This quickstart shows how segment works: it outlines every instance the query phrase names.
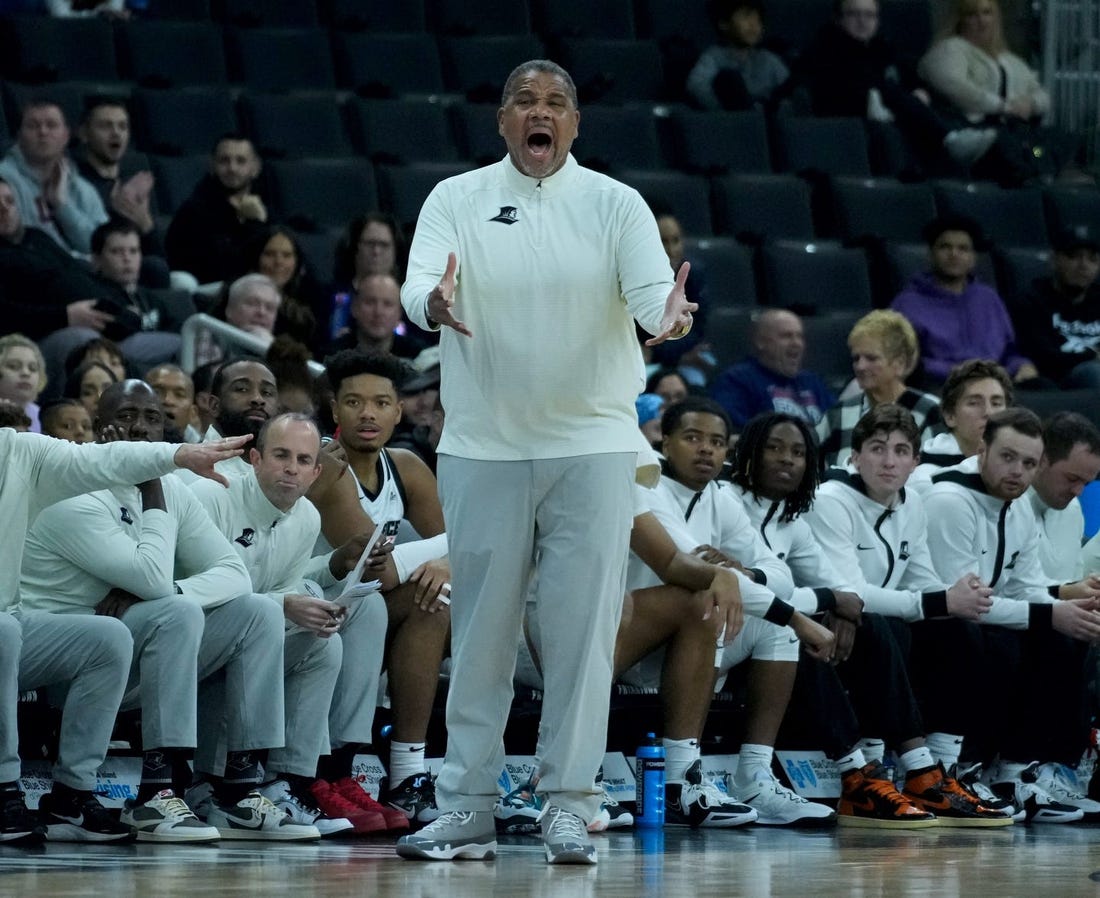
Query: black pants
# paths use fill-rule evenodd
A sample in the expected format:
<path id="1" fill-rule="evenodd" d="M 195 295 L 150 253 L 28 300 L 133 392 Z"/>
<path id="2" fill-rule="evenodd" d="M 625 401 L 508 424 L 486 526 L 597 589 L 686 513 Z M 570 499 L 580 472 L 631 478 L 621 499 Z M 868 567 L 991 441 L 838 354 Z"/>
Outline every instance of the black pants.
<path id="1" fill-rule="evenodd" d="M 848 753 L 861 737 L 881 738 L 891 747 L 924 734 L 917 702 L 913 694 L 906 669 L 909 635 L 905 624 L 882 616 L 864 613 L 849 660 L 835 666 L 814 660 L 803 654 L 800 658 L 792 700 L 784 722 L 781 737 L 783 743 L 823 749 L 829 757 L 836 758 Z"/>
<path id="2" fill-rule="evenodd" d="M 987 694 L 992 697 L 996 715 L 990 726 L 990 737 L 1003 759 L 1017 762 L 1054 761 L 1076 766 L 1089 743 L 1089 717 L 1085 660 L 1088 647 L 1082 642 L 1052 631 L 1018 631 L 986 626 L 983 630 L 986 647 L 989 681 Z"/>

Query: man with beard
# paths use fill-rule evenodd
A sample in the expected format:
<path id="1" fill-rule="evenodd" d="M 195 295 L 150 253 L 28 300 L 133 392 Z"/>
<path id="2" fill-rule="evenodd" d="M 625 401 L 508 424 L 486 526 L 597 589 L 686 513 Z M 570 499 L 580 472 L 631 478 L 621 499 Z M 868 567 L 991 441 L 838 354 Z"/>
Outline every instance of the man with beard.
<path id="1" fill-rule="evenodd" d="M 987 776 L 995 792 L 1029 809 L 1030 820 L 1056 823 L 1100 819 L 1097 808 L 1059 775 L 1059 765 L 1076 765 L 1088 744 L 1088 717 L 1084 715 L 1086 680 L 1084 661 L 1087 643 L 1100 640 L 1100 593 L 1093 578 L 1062 584 L 1045 575 L 1040 560 L 1040 530 L 1030 503 L 1023 498 L 1040 468 L 1044 453 L 1043 428 L 1037 416 L 1027 409 L 1011 408 L 989 417 L 977 455 L 934 475 L 926 500 L 929 550 L 937 573 L 946 580 L 972 571 L 993 589 L 993 597 L 1016 609 L 1010 615 L 982 628 L 970 649 L 982 655 L 980 676 L 975 685 L 982 691 L 981 720 L 972 730 L 982 744 L 970 746 L 988 756 L 999 754 L 1000 762 Z M 940 643 L 939 653 L 956 653 L 959 648 Z M 943 682 L 943 688 L 959 688 L 957 682 Z"/>
<path id="2" fill-rule="evenodd" d="M 292 840 L 320 838 L 316 827 L 299 825 L 253 788 L 259 784 L 264 751 L 283 745 L 282 614 L 266 597 L 253 595 L 247 569 L 191 492 L 174 478 L 156 478 L 90 493 L 55 504 L 39 515 L 28 535 L 20 588 L 27 608 L 61 614 L 94 614 L 121 619 L 133 636 L 134 654 L 129 686 L 134 705 L 142 709 L 143 760 L 138 795 L 123 810 L 122 823 L 136 829 L 138 840 L 156 842 L 212 841 L 220 837 Z M 101 440 L 116 438 L 131 442 L 161 442 L 165 417 L 155 391 L 142 381 L 128 380 L 111 386 L 100 399 L 95 425 Z M 188 755 L 199 745 L 196 771 L 210 773 L 213 767 L 203 763 L 224 740 L 227 751 L 223 775 L 217 778 L 203 825 L 181 797 L 191 778 Z M 197 708 L 209 706 L 208 690 L 231 708 L 226 725 L 199 725 Z"/>
<path id="3" fill-rule="evenodd" d="M 266 422 L 277 412 L 278 394 L 275 377 L 267 366 L 259 360 L 244 359 L 225 363 L 215 372 L 210 389 L 210 406 L 213 422 L 202 439 L 206 442 L 224 437 L 250 434 L 254 439 Z M 219 469 L 223 474 L 246 473 L 252 468 L 244 458 L 234 458 Z M 183 473 L 182 479 L 189 482 L 197 478 Z"/>
<path id="4" fill-rule="evenodd" d="M 190 271 L 202 284 L 227 280 L 239 272 L 243 247 L 262 230 L 268 216 L 264 202 L 253 188 L 263 165 L 250 140 L 241 135 L 230 134 L 218 139 L 212 155 L 211 171 L 196 187 L 193 193 L 179 208 L 168 229 L 165 241 L 166 254 L 171 268 Z"/>

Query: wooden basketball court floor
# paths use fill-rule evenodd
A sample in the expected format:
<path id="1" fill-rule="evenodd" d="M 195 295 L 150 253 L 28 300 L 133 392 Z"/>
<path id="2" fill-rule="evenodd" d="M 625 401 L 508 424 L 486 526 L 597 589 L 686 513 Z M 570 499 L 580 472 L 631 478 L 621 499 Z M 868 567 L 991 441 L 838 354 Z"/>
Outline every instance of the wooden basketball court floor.
<path id="1" fill-rule="evenodd" d="M 826 898 L 918 896 L 922 898 L 1100 896 L 1100 826 L 1048 825 L 981 831 L 945 828 L 904 832 L 865 830 L 797 831 L 750 827 L 730 831 L 669 829 L 660 834 L 618 832 L 595 837 L 601 856 L 597 867 L 549 867 L 535 837 L 503 837 L 495 862 L 410 862 L 397 859 L 388 840 L 327 841 L 319 844 L 283 845 L 238 842 L 212 846 L 179 847 L 142 844 L 114 847 L 52 844 L 32 849 L 0 847 L 0 897 L 49 898 L 56 896 L 101 896 L 105 898 L 158 898 L 162 896 L 290 896 L 294 898 L 491 898 L 631 898 L 647 896 L 706 898 L 712 896 Z"/>

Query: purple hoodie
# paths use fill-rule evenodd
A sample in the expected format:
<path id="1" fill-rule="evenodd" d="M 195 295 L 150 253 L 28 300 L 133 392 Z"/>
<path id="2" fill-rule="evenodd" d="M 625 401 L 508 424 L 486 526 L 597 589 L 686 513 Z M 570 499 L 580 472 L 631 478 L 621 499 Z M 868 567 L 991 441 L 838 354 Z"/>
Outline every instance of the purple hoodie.
<path id="1" fill-rule="evenodd" d="M 962 294 L 956 294 L 939 287 L 929 271 L 913 276 L 907 286 L 892 302 L 891 308 L 905 316 L 913 326 L 920 341 L 922 361 L 926 374 L 942 382 L 954 366 L 966 360 L 979 358 L 997 361 L 1012 375 L 1029 360 L 1017 352 L 1014 331 L 1004 303 L 992 287 L 971 279 Z"/>

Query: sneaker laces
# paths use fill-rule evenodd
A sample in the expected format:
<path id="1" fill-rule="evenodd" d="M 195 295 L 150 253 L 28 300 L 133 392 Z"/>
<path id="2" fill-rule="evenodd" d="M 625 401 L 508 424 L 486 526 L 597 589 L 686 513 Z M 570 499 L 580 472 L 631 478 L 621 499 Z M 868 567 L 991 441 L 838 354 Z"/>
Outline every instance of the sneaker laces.
<path id="1" fill-rule="evenodd" d="M 892 782 L 886 779 L 878 779 L 864 778 L 863 787 L 866 791 L 870 792 L 898 807 L 915 807 L 895 786 Z"/>
<path id="2" fill-rule="evenodd" d="M 704 780 L 697 784 L 689 783 L 685 784 L 683 794 L 697 800 L 702 807 L 711 808 L 720 807 L 729 803 L 733 800 L 712 782 Z"/>
<path id="3" fill-rule="evenodd" d="M 153 801 L 156 801 L 159 806 L 158 810 L 167 818 L 179 820 L 192 818 L 197 819 L 195 815 L 183 799 L 173 794 L 171 797 L 162 798 L 155 796 Z"/>
<path id="4" fill-rule="evenodd" d="M 551 808 L 548 812 L 550 816 L 549 831 L 547 835 L 551 834 L 562 842 L 568 842 L 573 841 L 581 843 L 586 843 L 588 839 L 587 827 L 584 821 L 578 816 L 560 808 Z"/>
<path id="5" fill-rule="evenodd" d="M 431 833 L 443 828 L 453 825 L 462 826 L 473 821 L 477 811 L 452 810 L 443 813 L 433 821 L 429 822 L 424 828 L 420 830 L 420 834 Z"/>
<path id="6" fill-rule="evenodd" d="M 324 815 L 321 809 L 302 796 L 297 794 L 292 790 L 288 788 L 284 800 L 288 801 L 293 804 L 305 814 L 315 817 L 320 817 Z"/>
<path id="7" fill-rule="evenodd" d="M 981 805 L 980 799 L 961 785 L 956 778 L 941 772 L 941 780 L 938 785 L 941 792 L 947 795 L 952 796 L 965 802 L 968 806 Z"/>

